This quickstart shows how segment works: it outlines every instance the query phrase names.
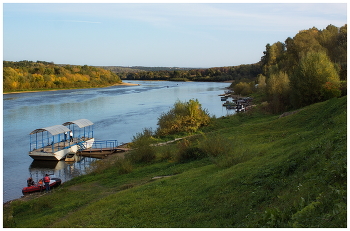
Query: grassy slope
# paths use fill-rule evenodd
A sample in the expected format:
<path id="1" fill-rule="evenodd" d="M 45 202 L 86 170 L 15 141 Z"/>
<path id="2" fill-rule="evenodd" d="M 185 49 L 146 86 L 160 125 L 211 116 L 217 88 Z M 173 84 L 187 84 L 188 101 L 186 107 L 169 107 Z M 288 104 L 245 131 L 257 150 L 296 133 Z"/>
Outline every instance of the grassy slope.
<path id="1" fill-rule="evenodd" d="M 346 97 L 308 106 L 296 114 L 281 118 L 265 115 L 249 114 L 217 119 L 214 125 L 206 129 L 206 134 L 210 132 L 222 134 L 230 140 L 234 148 L 230 156 L 225 159 L 214 159 L 209 158 L 180 164 L 167 161 L 160 161 L 151 165 L 135 166 L 133 172 L 119 176 L 113 168 L 105 170 L 102 174 L 92 174 L 75 178 L 52 193 L 30 201 L 16 201 L 4 207 L 4 227 L 346 227 L 346 110 Z M 152 180 L 153 176 L 173 175 L 170 177 Z M 220 162 L 233 163 L 221 168 Z"/>

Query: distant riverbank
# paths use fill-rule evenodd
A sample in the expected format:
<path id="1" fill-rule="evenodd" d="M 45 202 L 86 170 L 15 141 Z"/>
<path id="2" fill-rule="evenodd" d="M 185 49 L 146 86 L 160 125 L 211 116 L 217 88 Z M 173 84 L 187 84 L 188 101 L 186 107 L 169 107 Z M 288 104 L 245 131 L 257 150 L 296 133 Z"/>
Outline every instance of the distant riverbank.
<path id="1" fill-rule="evenodd" d="M 2 94 L 10 94 L 27 93 L 35 92 L 48 91 L 56 91 L 63 90 L 76 89 L 74 88 L 65 88 L 61 89 L 51 89 L 53 90 L 45 89 L 41 90 L 27 91 L 23 91 L 9 92 L 5 92 Z M 120 83 L 113 85 L 110 86 L 136 86 L 141 84 L 136 84 L 123 82 L 121 83 Z M 109 87 L 108 85 L 107 87 Z"/>

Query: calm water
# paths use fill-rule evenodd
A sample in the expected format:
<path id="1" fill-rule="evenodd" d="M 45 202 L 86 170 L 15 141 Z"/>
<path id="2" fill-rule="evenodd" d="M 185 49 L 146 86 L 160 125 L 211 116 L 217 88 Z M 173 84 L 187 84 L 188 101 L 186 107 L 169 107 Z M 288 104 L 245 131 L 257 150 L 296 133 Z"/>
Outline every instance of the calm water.
<path id="1" fill-rule="evenodd" d="M 130 142 L 133 136 L 144 128 L 157 128 L 157 120 L 161 113 L 169 110 L 177 100 L 186 101 L 190 99 L 198 99 L 202 106 L 208 110 L 210 114 L 217 117 L 224 116 L 231 112 L 222 107 L 222 103 L 218 95 L 223 93 L 229 83 L 168 82 L 164 81 L 157 82 L 141 81 L 125 81 L 127 82 L 141 84 L 137 86 L 116 86 L 105 88 L 70 90 L 15 94 L 3 94 L 3 202 L 22 197 L 21 189 L 26 186 L 26 180 L 30 175 L 36 181 L 46 173 L 50 173 L 57 177 L 61 178 L 63 182 L 84 173 L 84 169 L 93 159 L 85 158 L 80 162 L 68 165 L 63 161 L 35 161 L 28 155 L 29 149 L 29 133 L 35 129 L 62 124 L 66 122 L 84 118 L 94 122 L 94 136 L 96 140 L 117 139 L 119 144 Z"/>

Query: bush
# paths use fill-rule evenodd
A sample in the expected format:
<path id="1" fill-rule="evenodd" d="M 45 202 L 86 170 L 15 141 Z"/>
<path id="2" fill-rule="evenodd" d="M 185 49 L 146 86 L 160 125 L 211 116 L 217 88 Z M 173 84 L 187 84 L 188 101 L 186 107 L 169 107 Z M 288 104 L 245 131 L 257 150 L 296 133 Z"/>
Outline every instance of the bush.
<path id="1" fill-rule="evenodd" d="M 204 126 L 209 124 L 210 120 L 209 113 L 201 108 L 201 104 L 196 100 L 190 100 L 189 102 L 185 102 L 177 101 L 174 106 L 169 112 L 161 114 L 161 115 L 158 119 L 158 129 L 156 134 L 162 136 L 167 135 L 184 132 L 189 133 L 196 132 L 200 126 Z"/>
<path id="2" fill-rule="evenodd" d="M 151 145 L 153 142 L 153 132 L 151 128 L 145 128 L 144 127 L 143 132 L 135 134 L 137 135 L 132 137 L 134 138 L 133 139 L 131 145 L 132 149 L 133 149 L 127 157 L 129 160 L 135 163 L 142 163 L 146 162 L 148 163 L 153 161 L 156 157 L 155 147 Z"/>
<path id="3" fill-rule="evenodd" d="M 163 160 L 167 160 L 172 161 L 174 160 L 175 153 L 177 150 L 175 145 L 171 145 L 170 144 L 160 147 L 157 148 L 158 152 L 159 159 L 163 161 Z"/>
<path id="4" fill-rule="evenodd" d="M 133 166 L 130 160 L 123 158 L 118 158 L 116 162 L 115 161 L 115 166 L 118 170 L 118 174 L 123 175 L 121 174 L 126 174 L 132 172 L 133 168 Z"/>
<path id="5" fill-rule="evenodd" d="M 175 160 L 178 162 L 185 162 L 199 159 L 203 158 L 207 156 L 199 147 L 195 147 L 189 140 L 185 139 L 178 143 L 178 152 L 176 153 Z"/>

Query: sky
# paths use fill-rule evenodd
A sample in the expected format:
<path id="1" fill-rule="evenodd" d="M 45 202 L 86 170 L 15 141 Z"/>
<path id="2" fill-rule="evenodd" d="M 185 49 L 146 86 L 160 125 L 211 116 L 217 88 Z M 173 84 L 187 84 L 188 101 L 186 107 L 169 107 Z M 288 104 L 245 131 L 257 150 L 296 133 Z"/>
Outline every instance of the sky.
<path id="1" fill-rule="evenodd" d="M 299 31 L 315 27 L 322 30 L 331 24 L 338 27 L 344 26 L 347 22 L 347 3 L 336 3 L 241 3 L 233 2 L 211 3 L 107 3 L 26 3 L 22 3 L 10 2 L 3 2 L 3 61 L 19 61 L 23 60 L 52 62 L 59 64 L 102 66 L 114 66 L 183 67 L 202 68 L 232 66 L 259 62 L 268 43 L 283 42 L 289 37 L 293 38 Z"/>

